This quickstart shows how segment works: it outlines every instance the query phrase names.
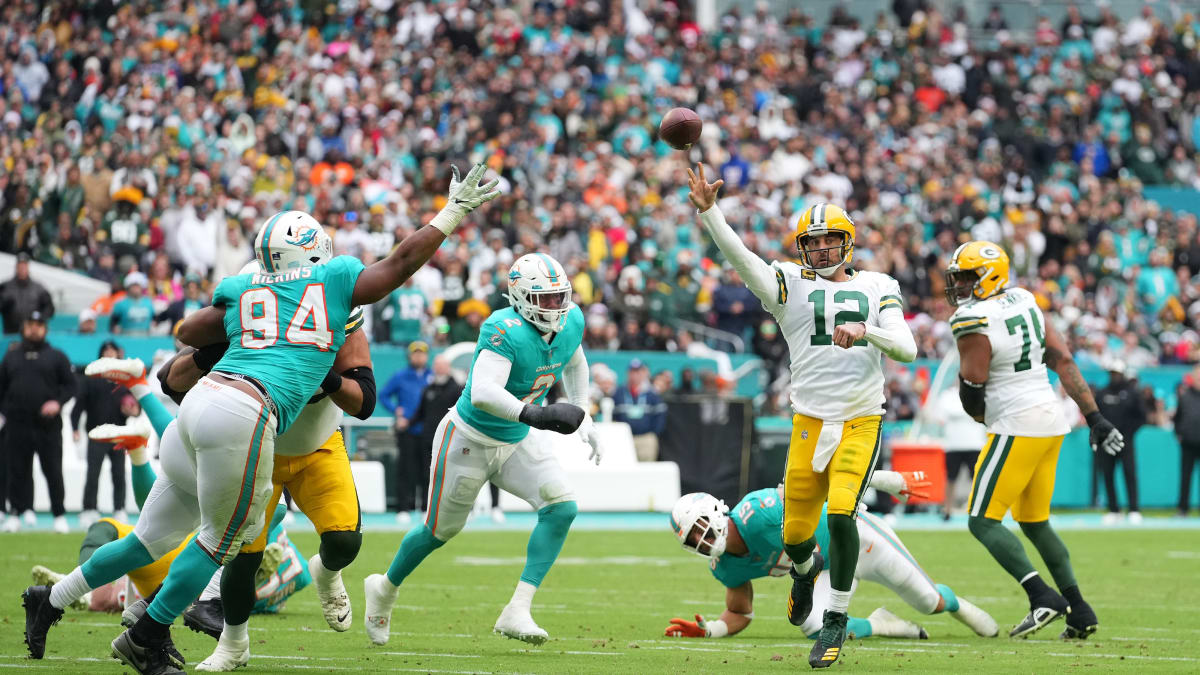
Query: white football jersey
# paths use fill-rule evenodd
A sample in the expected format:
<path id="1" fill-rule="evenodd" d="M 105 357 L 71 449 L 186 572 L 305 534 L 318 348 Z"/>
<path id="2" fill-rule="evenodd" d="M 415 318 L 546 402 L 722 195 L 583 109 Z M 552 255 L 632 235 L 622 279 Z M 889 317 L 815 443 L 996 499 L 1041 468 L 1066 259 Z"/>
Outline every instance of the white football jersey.
<path id="1" fill-rule="evenodd" d="M 902 311 L 902 300 L 898 283 L 888 275 L 866 271 L 852 271 L 849 280 L 842 282 L 829 281 L 812 271 L 792 262 L 773 262 L 778 284 L 778 298 L 763 303 L 779 324 L 790 350 L 790 401 L 795 412 L 828 421 L 844 421 L 864 416 L 883 414 L 885 401 L 881 351 L 864 338 L 848 350 L 833 345 L 832 336 L 836 326 L 857 321 L 879 326 L 879 315 L 882 310 Z"/>
<path id="2" fill-rule="evenodd" d="M 1038 437 L 1066 434 L 1070 429 L 1059 400 L 1050 383 L 1044 362 L 1045 342 L 1045 318 L 1033 295 L 1023 288 L 1011 288 L 984 300 L 975 300 L 959 307 L 949 320 L 955 339 L 974 333 L 986 334 L 991 346 L 991 357 L 985 395 L 985 423 L 989 432 L 997 434 Z"/>

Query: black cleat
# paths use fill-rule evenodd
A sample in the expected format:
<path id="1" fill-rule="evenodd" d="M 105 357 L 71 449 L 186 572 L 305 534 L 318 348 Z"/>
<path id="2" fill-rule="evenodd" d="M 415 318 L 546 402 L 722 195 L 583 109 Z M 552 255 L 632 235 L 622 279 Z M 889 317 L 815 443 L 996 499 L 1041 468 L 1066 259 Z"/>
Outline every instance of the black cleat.
<path id="1" fill-rule="evenodd" d="M 215 639 L 219 640 L 222 632 L 224 623 L 223 606 L 222 602 L 218 597 L 210 600 L 197 601 L 183 613 L 183 619 L 184 625 L 196 632 L 204 633 Z"/>
<path id="2" fill-rule="evenodd" d="M 847 625 L 848 617 L 846 613 L 825 610 L 823 617 L 823 627 L 816 640 L 809 656 L 809 663 L 812 668 L 828 668 L 838 660 L 847 635 Z"/>
<path id="3" fill-rule="evenodd" d="M 136 643 L 132 636 L 131 631 L 127 630 L 117 637 L 111 644 L 113 657 L 133 669 L 141 675 L 181 675 L 185 673 L 175 662 L 167 647 L 174 649 L 170 639 L 154 645 L 142 646 Z"/>
<path id="4" fill-rule="evenodd" d="M 1036 632 L 1050 623 L 1068 614 L 1071 610 L 1066 600 L 1060 595 L 1054 593 L 1034 602 L 1028 615 L 1010 631 L 1009 637 L 1026 637 Z"/>
<path id="5" fill-rule="evenodd" d="M 24 637 L 30 657 L 34 659 L 42 659 L 45 653 L 46 639 L 50 627 L 59 621 L 63 615 L 63 610 L 53 607 L 50 602 L 50 586 L 29 586 L 22 594 L 23 604 L 26 616 Z"/>
<path id="6" fill-rule="evenodd" d="M 1063 639 L 1075 639 L 1084 640 L 1098 630 L 1098 618 L 1088 603 L 1082 602 L 1072 605 L 1066 619 L 1066 627 L 1059 637 Z"/>
<path id="7" fill-rule="evenodd" d="M 793 583 L 788 599 L 787 612 L 790 623 L 795 626 L 802 626 L 812 609 L 812 600 L 815 581 L 824 567 L 824 559 L 820 551 L 814 551 L 812 555 L 812 566 L 807 574 L 802 575 L 797 572 L 793 566 L 790 571 Z"/>

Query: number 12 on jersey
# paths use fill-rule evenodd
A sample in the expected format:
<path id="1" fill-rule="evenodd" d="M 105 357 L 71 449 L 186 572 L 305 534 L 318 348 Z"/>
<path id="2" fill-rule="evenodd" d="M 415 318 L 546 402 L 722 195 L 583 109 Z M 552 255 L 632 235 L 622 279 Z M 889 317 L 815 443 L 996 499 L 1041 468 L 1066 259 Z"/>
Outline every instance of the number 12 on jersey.
<path id="1" fill-rule="evenodd" d="M 864 293 L 853 290 L 842 290 L 834 293 L 834 304 L 854 303 L 857 308 L 838 311 L 834 316 L 834 328 L 847 323 L 865 322 L 869 313 L 870 304 L 867 297 Z M 827 331 L 826 304 L 826 291 L 821 289 L 811 291 L 807 299 L 813 305 L 814 333 L 810 338 L 810 345 L 815 346 L 833 345 L 833 335 Z M 867 346 L 868 342 L 861 338 L 854 342 L 853 346 Z"/>
<path id="2" fill-rule="evenodd" d="M 242 332 L 241 346 L 251 349 L 264 349 L 277 343 L 280 332 L 278 298 L 270 288 L 259 287 L 247 290 L 240 296 L 239 309 Z M 334 332 L 330 331 L 323 284 L 309 284 L 305 289 L 298 306 L 287 326 L 284 335 L 288 343 L 300 345 L 312 345 L 324 351 L 331 347 Z"/>

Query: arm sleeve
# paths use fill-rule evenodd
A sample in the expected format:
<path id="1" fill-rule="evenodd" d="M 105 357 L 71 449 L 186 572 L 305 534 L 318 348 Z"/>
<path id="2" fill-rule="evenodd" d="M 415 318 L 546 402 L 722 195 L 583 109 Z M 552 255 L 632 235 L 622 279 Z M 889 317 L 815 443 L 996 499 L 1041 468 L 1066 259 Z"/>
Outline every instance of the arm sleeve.
<path id="1" fill-rule="evenodd" d="M 79 426 L 80 420 L 88 403 L 88 383 L 86 378 L 79 378 L 78 385 L 76 403 L 71 412 L 70 419 L 72 429 L 79 430 Z"/>
<path id="2" fill-rule="evenodd" d="M 570 403 L 582 408 L 586 411 L 589 407 L 589 374 L 587 361 L 582 346 L 579 346 L 563 370 L 562 382 Z"/>
<path id="3" fill-rule="evenodd" d="M 480 351 L 472 368 L 471 377 L 471 404 L 483 411 L 506 420 L 517 421 L 526 404 L 518 399 L 504 388 L 512 369 L 512 361 L 495 352 L 485 349 Z"/>
<path id="4" fill-rule="evenodd" d="M 700 214 L 700 221 L 719 248 L 742 278 L 744 283 L 765 306 L 774 307 L 784 303 L 787 294 L 781 289 L 776 270 L 747 248 L 740 238 L 726 222 L 723 214 L 716 205 Z"/>
<path id="5" fill-rule="evenodd" d="M 916 356 L 916 345 L 912 332 L 899 309 L 888 309 L 879 313 L 878 321 L 880 325 L 866 324 L 866 336 L 867 341 L 878 348 L 890 358 L 896 361 L 905 363 L 912 362 Z"/>

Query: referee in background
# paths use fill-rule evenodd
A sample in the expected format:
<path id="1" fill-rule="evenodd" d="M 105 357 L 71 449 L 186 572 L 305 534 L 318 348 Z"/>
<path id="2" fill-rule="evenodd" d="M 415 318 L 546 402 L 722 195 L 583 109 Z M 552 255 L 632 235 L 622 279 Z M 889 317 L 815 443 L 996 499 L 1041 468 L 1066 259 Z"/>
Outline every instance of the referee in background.
<path id="1" fill-rule="evenodd" d="M 5 529 L 12 532 L 20 528 L 20 515 L 25 515 L 27 525 L 34 524 L 33 505 L 34 497 L 33 456 L 37 454 L 49 491 L 55 531 L 65 533 L 68 529 L 65 517 L 62 466 L 62 428 L 61 407 L 75 395 L 77 383 L 67 356 L 46 342 L 46 318 L 39 309 L 27 315 L 21 326 L 22 340 L 10 344 L 0 364 L 0 412 L 5 418 L 2 447 L 7 471 L 7 497 L 11 507 Z"/>

